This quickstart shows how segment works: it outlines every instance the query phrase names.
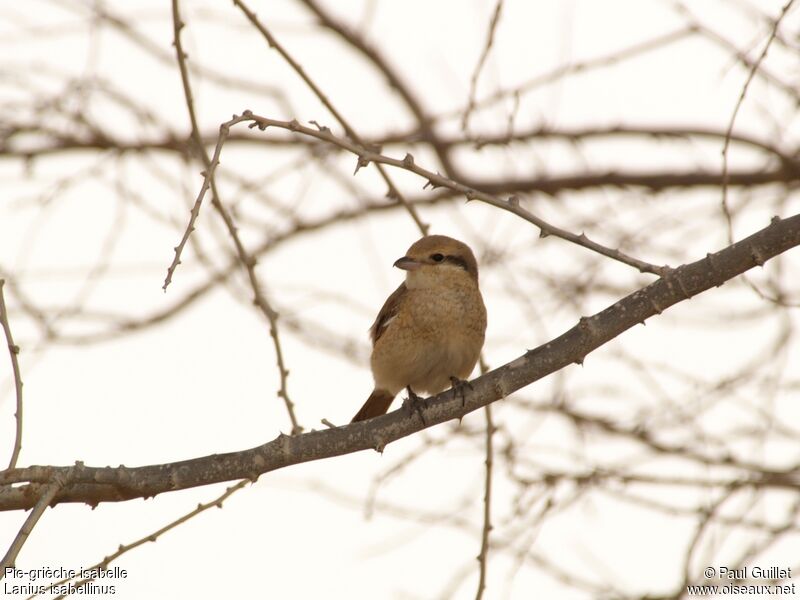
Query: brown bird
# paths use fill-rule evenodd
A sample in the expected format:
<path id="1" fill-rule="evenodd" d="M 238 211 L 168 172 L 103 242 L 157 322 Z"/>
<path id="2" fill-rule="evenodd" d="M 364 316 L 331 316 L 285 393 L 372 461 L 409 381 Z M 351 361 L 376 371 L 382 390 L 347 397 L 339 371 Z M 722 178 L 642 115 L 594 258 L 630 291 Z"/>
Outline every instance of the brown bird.
<path id="1" fill-rule="evenodd" d="M 448 236 L 432 235 L 421 238 L 408 249 L 406 255 L 396 261 L 394 266 L 406 271 L 406 279 L 386 300 L 370 330 L 373 346 L 371 366 L 375 384 L 373 391 L 351 422 L 365 420 L 386 413 L 395 396 L 404 388 L 408 389 L 410 400 L 417 400 L 416 393 L 436 394 L 468 378 L 477 362 L 483 345 L 487 321 L 485 308 L 478 284 L 478 267 L 473 253 L 467 245 Z"/>

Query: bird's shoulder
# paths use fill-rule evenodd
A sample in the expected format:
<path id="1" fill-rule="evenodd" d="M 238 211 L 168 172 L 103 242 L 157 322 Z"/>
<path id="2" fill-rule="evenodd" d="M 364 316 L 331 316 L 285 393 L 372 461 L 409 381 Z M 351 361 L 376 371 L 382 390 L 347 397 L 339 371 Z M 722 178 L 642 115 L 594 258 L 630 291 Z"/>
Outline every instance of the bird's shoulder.
<path id="1" fill-rule="evenodd" d="M 374 345 L 383 334 L 391 321 L 396 317 L 404 300 L 408 293 L 408 289 L 403 281 L 398 287 L 387 299 L 378 314 L 374 322 L 370 328 L 370 337 Z"/>

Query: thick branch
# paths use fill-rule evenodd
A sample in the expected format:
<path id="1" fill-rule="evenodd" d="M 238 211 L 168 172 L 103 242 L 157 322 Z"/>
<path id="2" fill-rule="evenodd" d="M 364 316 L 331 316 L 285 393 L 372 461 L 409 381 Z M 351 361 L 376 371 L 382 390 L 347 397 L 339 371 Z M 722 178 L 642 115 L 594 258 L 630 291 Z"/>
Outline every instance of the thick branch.
<path id="1" fill-rule="evenodd" d="M 671 306 L 727 281 L 781 253 L 800 244 L 800 214 L 783 220 L 776 217 L 768 227 L 716 253 L 671 271 L 651 284 L 629 295 L 593 316 L 581 318 L 578 324 L 560 336 L 473 381 L 462 405 L 462 397 L 448 390 L 432 399 L 424 415 L 428 427 L 464 416 L 573 363 L 582 363 L 586 355 L 636 325 Z M 56 496 L 52 502 L 83 502 L 94 505 L 104 501 L 121 501 L 236 479 L 249 478 L 254 480 L 262 474 L 295 464 L 328 458 L 371 448 L 380 451 L 389 443 L 424 429 L 423 421 L 400 410 L 365 422 L 290 437 L 282 434 L 272 441 L 248 450 L 204 457 L 173 463 L 139 467 L 82 467 Z M 0 510 L 28 509 L 35 504 L 44 487 L 72 467 L 35 467 L 0 471 Z M 761 477 L 779 483 L 784 473 L 759 470 Z M 734 463 L 730 457 L 719 457 L 719 464 L 746 466 L 741 460 Z M 11 483 L 30 483 L 14 488 Z"/>

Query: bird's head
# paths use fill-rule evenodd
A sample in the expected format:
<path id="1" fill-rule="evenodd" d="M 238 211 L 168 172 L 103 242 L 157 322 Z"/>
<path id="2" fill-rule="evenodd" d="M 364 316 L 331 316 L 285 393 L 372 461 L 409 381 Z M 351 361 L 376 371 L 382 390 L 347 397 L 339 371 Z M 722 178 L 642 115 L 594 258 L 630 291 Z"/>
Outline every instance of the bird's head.
<path id="1" fill-rule="evenodd" d="M 407 271 L 406 286 L 410 288 L 428 287 L 450 281 L 471 280 L 477 285 L 478 279 L 478 268 L 476 259 L 471 249 L 464 243 L 449 237 L 441 235 L 432 235 L 423 237 L 410 246 L 406 254 L 395 262 L 394 266 Z"/>

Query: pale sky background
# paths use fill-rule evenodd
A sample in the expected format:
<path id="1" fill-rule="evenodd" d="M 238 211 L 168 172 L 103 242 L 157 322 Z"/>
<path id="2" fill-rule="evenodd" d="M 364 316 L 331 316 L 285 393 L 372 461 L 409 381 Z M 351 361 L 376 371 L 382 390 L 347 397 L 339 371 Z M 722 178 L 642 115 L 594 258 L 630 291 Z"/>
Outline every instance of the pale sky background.
<path id="1" fill-rule="evenodd" d="M 379 489 L 378 500 L 432 515 L 459 515 L 473 524 L 469 531 L 408 520 L 387 509 L 365 519 L 364 501 L 374 478 L 418 445 L 416 435 L 388 446 L 382 455 L 366 452 L 272 472 L 225 503 L 114 562 L 129 574 L 117 583 L 117 598 L 473 598 L 477 577 L 483 472 L 481 449 L 468 444 L 433 452 Z M 249 448 L 290 429 L 277 389 L 272 346 L 264 319 L 220 289 L 174 320 L 128 337 L 91 346 L 58 345 L 39 352 L 34 325 L 11 312 L 25 384 L 25 431 L 21 464 L 145 465 Z M 13 272 L 42 306 L 69 305 L 103 245 L 114 239 L 106 280 L 91 292 L 90 306 L 125 314 L 145 314 L 181 296 L 203 273 L 189 252 L 165 295 L 160 286 L 201 180 L 198 167 L 165 157 L 159 169 L 190 173 L 187 190 L 169 190 L 130 161 L 128 176 L 145 200 L 173 222 L 160 230 L 133 210 L 120 211 L 111 186 L 78 182 L 50 205 L 28 202 L 48 187 L 40 182 L 84 169 L 96 159 L 77 153 L 35 163 L 37 182 L 28 181 L 20 163 L 0 160 L 0 264 Z M 360 366 L 283 334 L 291 396 L 303 426 L 321 428 L 321 418 L 343 425 L 371 391 L 366 332 L 380 305 L 403 277 L 391 265 L 419 235 L 407 214 L 394 210 L 299 238 L 277 249 L 258 267 L 266 290 L 278 309 L 312 317 L 359 338 Z M 726 53 L 704 40 L 690 38 L 629 61 L 550 85 L 523 97 L 516 122 L 558 125 L 667 123 L 726 126 L 747 74 Z M 42 89 L 57 91 L 65 74 L 100 73 L 170 119 L 176 132 L 189 131 L 183 94 L 175 65 L 149 60 L 110 30 L 89 30 L 83 3 L 31 1 L 3 8 L 0 24 L 0 73 L 25 63 Z M 480 80 L 479 98 L 569 63 L 599 56 L 682 27 L 686 23 L 668 1 L 644 0 L 506 2 L 493 49 Z M 335 12 L 364 31 L 395 63 L 437 114 L 463 107 L 494 2 L 339 2 Z M 536 548 L 563 567 L 657 593 L 677 578 L 689 522 L 657 518 L 608 500 L 574 507 L 537 532 Z M 336 124 L 288 68 L 227 2 L 184 2 L 188 58 L 236 75 L 263 75 L 264 85 L 283 87 L 295 106 L 293 115 L 265 97 L 207 86 L 195 76 L 195 99 L 201 122 L 212 127 L 247 108 L 267 117 Z M 64 504 L 46 513 L 19 556 L 20 567 L 85 567 L 223 492 L 227 484 L 98 507 Z M 252 7 L 363 135 L 406 128 L 410 119 L 368 67 L 328 35 L 321 35 L 293 2 L 253 2 Z M 770 332 L 720 327 L 698 339 L 687 326 L 697 311 L 714 311 L 715 290 L 623 334 L 624 344 L 644 360 L 669 361 L 710 376 L 734 365 L 738 343 L 762 344 Z M 517 257 L 557 275 L 561 269 L 579 269 L 585 251 L 554 239 L 534 243 L 538 232 L 507 213 L 460 200 L 444 209 L 422 209 L 433 231 L 527 253 Z M 581 315 L 544 298 L 530 319 L 499 298 L 505 276 L 498 268 L 481 279 L 490 316 L 485 357 L 495 367 L 571 327 Z M 487 598 L 578 598 L 555 581 L 527 568 L 508 581 L 512 560 L 498 554 L 490 564 Z M 696 16 L 756 55 L 767 33 L 737 2 L 706 1 L 689 3 Z M 519 172 L 545 163 L 550 172 L 569 171 L 577 164 L 569 149 L 549 146 L 541 151 L 514 150 L 464 157 L 475 173 Z M 798 127 L 794 108 L 757 81 L 737 120 L 737 130 L 762 135 L 763 110 L 785 123 L 779 134 L 790 140 Z M 349 205 L 325 178 L 308 179 L 301 196 L 295 177 L 272 190 L 295 198 L 301 215 L 321 214 L 328 204 Z M 134 10 L 136 25 L 172 57 L 169 3 L 140 2 Z M 293 162 L 291 153 L 240 147 L 224 152 L 222 164 L 270 174 Z M 653 155 L 641 153 L 632 141 L 585 150 L 593 166 L 652 166 Z M 0 355 L 0 457 L 11 450 L 14 396 L 7 356 Z M 580 367 L 567 368 L 575 387 L 586 387 L 607 368 L 602 347 Z M 541 423 L 508 423 L 508 427 L 531 428 L 531 447 L 546 447 L 566 434 L 545 418 Z M 665 219 L 692 219 L 692 203 L 717 201 L 720 191 L 706 189 L 664 209 Z M 686 249 L 687 262 L 726 245 L 723 230 L 715 228 Z M 762 229 L 774 212 L 767 203 L 734 225 L 737 237 Z M 611 263 L 602 275 L 635 289 L 653 279 Z M 214 248 L 220 221 L 207 203 L 196 232 Z M 712 143 L 693 146 L 691 161 L 718 168 L 721 147 Z M 474 116 L 474 130 L 501 128 L 510 107 Z M 0 540 L 11 540 L 26 516 L 0 512 Z M 773 558 L 779 567 L 799 556 L 800 544 L 790 539 Z M 661 165 L 686 164 L 685 151 L 664 143 Z M 532 206 L 558 224 L 562 207 L 542 197 Z M 375 172 L 364 168 L 355 178 L 382 194 Z M 348 310 L 319 296 L 344 292 L 355 301 Z M 533 398 L 545 399 L 551 384 L 543 380 L 525 391 Z M 783 399 L 786 419 L 800 419 L 795 397 Z M 598 294 L 586 311 L 598 311 L 618 298 Z M 743 289 L 725 296 L 758 306 L 757 298 Z M 423 182 L 393 172 L 399 183 L 417 191 Z M 758 7 L 775 16 L 783 3 L 761 0 Z M 92 108 L 114 119 L 116 109 L 99 100 Z M 776 53 L 771 69 L 797 68 Z M 569 201 L 568 210 L 586 211 L 586 197 Z M 798 14 L 791 14 L 785 31 L 795 37 Z M 12 97 L 16 86 L 5 80 L 0 95 Z M 731 166 L 747 163 L 748 155 L 732 153 Z M 465 426 L 481 427 L 479 413 L 464 419 Z M 432 157 L 414 153 L 419 164 L 434 165 Z M 129 3 L 111 2 L 114 11 L 129 11 Z M 623 456 L 626 449 L 609 447 L 601 452 Z M 638 215 L 615 214 L 621 223 Z M 499 484 L 498 499 L 511 494 Z"/>

